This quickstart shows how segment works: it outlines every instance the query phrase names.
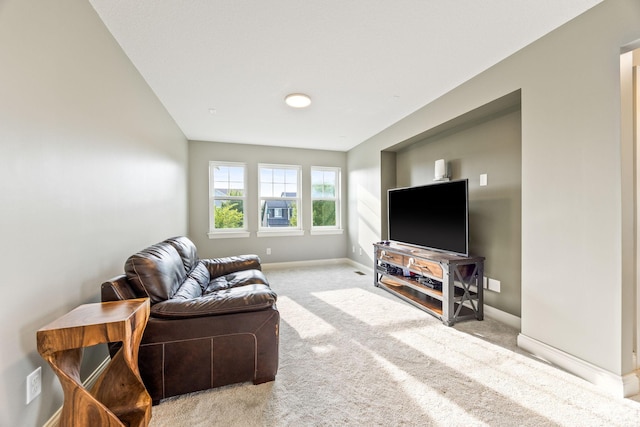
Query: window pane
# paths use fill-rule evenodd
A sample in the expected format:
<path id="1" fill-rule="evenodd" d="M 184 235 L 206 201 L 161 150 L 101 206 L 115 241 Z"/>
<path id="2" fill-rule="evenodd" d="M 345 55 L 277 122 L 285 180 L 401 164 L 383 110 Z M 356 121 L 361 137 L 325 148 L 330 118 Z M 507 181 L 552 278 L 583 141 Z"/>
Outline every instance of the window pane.
<path id="1" fill-rule="evenodd" d="M 335 197 L 335 185 L 327 184 L 325 184 L 324 192 L 325 196 L 325 197 L 329 197 L 331 198 Z"/>
<path id="2" fill-rule="evenodd" d="M 291 184 L 287 183 L 284 188 L 284 192 L 283 196 L 288 197 L 296 197 L 297 195 L 297 184 L 293 183 Z"/>
<path id="3" fill-rule="evenodd" d="M 273 175 L 272 182 L 279 183 L 284 183 L 285 181 L 285 173 L 283 169 L 273 169 Z"/>
<path id="4" fill-rule="evenodd" d="M 231 191 L 230 195 L 237 196 L 244 196 L 244 183 L 240 182 L 231 182 L 230 185 L 230 191 Z"/>
<path id="5" fill-rule="evenodd" d="M 299 167 L 272 167 L 268 166 L 264 167 L 260 166 L 259 171 L 260 180 L 259 184 L 260 208 L 260 227 L 269 228 L 281 227 L 286 228 L 298 227 L 298 213 L 297 204 L 299 200 L 289 200 L 292 198 L 298 198 L 300 190 L 298 187 L 299 175 Z"/>
<path id="6" fill-rule="evenodd" d="M 244 214 L 243 201 L 239 200 L 222 200 L 218 199 L 214 201 L 214 223 L 216 229 L 230 229 L 243 228 L 244 224 Z"/>
<path id="7" fill-rule="evenodd" d="M 330 227 L 334 228 L 339 227 L 340 221 L 340 215 L 339 208 L 340 204 L 339 195 L 339 189 L 340 169 L 329 167 L 312 167 L 311 172 L 312 222 L 312 227 Z"/>
<path id="8" fill-rule="evenodd" d="M 265 183 L 261 182 L 260 185 L 260 196 L 263 197 L 273 197 L 272 190 L 272 185 L 269 183 Z"/>
<path id="9" fill-rule="evenodd" d="M 214 169 L 214 181 L 219 182 L 228 180 L 228 167 L 222 166 L 215 166 Z"/>
<path id="10" fill-rule="evenodd" d="M 320 170 L 312 170 L 311 174 L 311 178 L 312 184 L 313 185 L 317 184 L 322 183 L 323 179 L 323 175 L 324 171 Z"/>
<path id="11" fill-rule="evenodd" d="M 312 173 L 312 198 L 336 198 L 336 190 L 337 174 L 335 171 L 327 170 L 314 170 Z"/>
<path id="12" fill-rule="evenodd" d="M 298 173 L 297 175 L 297 170 L 290 169 L 286 169 L 285 172 L 285 182 L 288 183 L 292 184 L 297 185 L 297 179 Z"/>
<path id="13" fill-rule="evenodd" d="M 283 183 L 277 183 L 273 185 L 272 196 L 277 197 L 284 197 L 285 195 L 285 187 Z"/>
<path id="14" fill-rule="evenodd" d="M 246 196 L 245 179 L 246 165 L 239 163 L 231 163 L 215 162 L 209 162 L 210 185 L 210 211 L 209 226 L 210 232 L 214 232 L 222 230 L 246 230 L 244 204 L 244 197 Z"/>
<path id="15" fill-rule="evenodd" d="M 290 227 L 297 227 L 297 217 L 298 215 L 297 202 L 293 201 L 288 201 L 288 208 L 286 216 L 288 216 L 289 224 Z"/>
<path id="16" fill-rule="evenodd" d="M 323 184 L 315 184 L 312 188 L 312 197 L 317 198 L 335 198 L 335 186 L 328 183 Z"/>
<path id="17" fill-rule="evenodd" d="M 272 169 L 270 168 L 260 168 L 260 182 L 271 182 L 272 180 Z"/>
<path id="18" fill-rule="evenodd" d="M 214 196 L 216 197 L 232 195 L 233 196 L 244 196 L 244 167 L 215 166 L 213 175 L 214 183 Z"/>
<path id="19" fill-rule="evenodd" d="M 332 171 L 325 171 L 324 178 L 324 193 L 325 197 L 335 197 L 336 193 L 336 173 Z"/>
<path id="20" fill-rule="evenodd" d="M 244 180 L 244 168 L 240 167 L 230 167 L 229 170 L 229 180 L 233 182 L 243 182 Z"/>
<path id="21" fill-rule="evenodd" d="M 295 201 L 285 200 L 261 200 L 260 214 L 261 226 L 270 228 L 277 227 L 292 227 L 297 226 L 297 204 Z"/>
<path id="22" fill-rule="evenodd" d="M 336 204 L 334 201 L 322 200 L 316 200 L 312 202 L 313 208 L 313 226 L 336 226 Z"/>
<path id="23" fill-rule="evenodd" d="M 297 189 L 298 173 L 296 169 L 280 168 L 260 168 L 260 197 L 296 197 Z"/>

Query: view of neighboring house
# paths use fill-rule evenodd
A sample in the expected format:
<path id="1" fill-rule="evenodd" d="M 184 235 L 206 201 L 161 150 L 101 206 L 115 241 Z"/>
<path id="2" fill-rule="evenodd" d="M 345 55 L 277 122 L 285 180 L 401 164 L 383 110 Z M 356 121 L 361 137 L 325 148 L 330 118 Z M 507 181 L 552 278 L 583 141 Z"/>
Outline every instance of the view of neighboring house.
<path id="1" fill-rule="evenodd" d="M 267 200 L 265 203 L 264 208 L 261 214 L 261 227 L 287 227 L 291 226 L 291 219 L 294 215 L 293 208 L 294 210 L 295 201 L 291 200 Z M 280 197 L 290 197 L 295 198 L 297 193 L 282 193 Z"/>

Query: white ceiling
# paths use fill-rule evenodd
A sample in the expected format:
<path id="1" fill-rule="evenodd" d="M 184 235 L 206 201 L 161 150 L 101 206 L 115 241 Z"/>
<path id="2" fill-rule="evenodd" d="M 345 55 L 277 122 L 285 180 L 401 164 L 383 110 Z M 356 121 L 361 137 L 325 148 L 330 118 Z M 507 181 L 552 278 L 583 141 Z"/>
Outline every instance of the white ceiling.
<path id="1" fill-rule="evenodd" d="M 89 0 L 96 11 L 189 140 L 258 144 L 346 151 L 360 143 L 600 2 L 602 0 L 187 0 Z M 305 92 L 313 98 L 312 106 L 303 110 L 292 109 L 283 103 L 284 96 L 292 92 Z"/>

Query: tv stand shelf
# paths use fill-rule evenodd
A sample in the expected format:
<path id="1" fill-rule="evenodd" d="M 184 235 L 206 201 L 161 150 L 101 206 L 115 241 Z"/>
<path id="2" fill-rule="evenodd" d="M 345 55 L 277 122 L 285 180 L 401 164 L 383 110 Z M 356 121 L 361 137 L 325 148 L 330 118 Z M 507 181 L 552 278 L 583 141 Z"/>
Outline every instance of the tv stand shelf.
<path id="1" fill-rule="evenodd" d="M 446 326 L 452 326 L 456 321 L 472 318 L 483 321 L 483 278 L 484 258 L 475 256 L 468 257 L 430 251 L 394 243 L 374 243 L 374 285 L 380 287 L 440 319 Z"/>

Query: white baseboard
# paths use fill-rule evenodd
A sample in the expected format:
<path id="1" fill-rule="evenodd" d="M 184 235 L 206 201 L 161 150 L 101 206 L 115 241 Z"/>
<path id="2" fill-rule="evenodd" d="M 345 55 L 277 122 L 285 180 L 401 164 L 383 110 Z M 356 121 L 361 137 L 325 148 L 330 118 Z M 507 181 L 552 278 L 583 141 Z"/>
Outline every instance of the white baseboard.
<path id="1" fill-rule="evenodd" d="M 110 357 L 107 357 L 83 382 L 83 387 L 88 390 L 91 389 L 101 374 L 106 368 L 110 361 Z M 43 427 L 58 427 L 59 425 L 62 410 L 61 406 L 52 416 L 52 417 L 43 424 Z"/>
<path id="2" fill-rule="evenodd" d="M 519 331 L 521 330 L 521 318 L 488 305 L 484 304 L 484 312 L 485 316 L 493 319 L 510 326 L 514 328 Z"/>
<path id="3" fill-rule="evenodd" d="M 517 343 L 519 347 L 581 378 L 598 386 L 604 391 L 618 397 L 628 397 L 640 393 L 640 379 L 636 373 L 632 373 L 620 376 L 585 361 L 520 333 L 517 339 Z"/>
<path id="4" fill-rule="evenodd" d="M 261 266 L 263 270 L 267 271 L 271 269 L 291 268 L 300 267 L 317 266 L 330 265 L 334 265 L 347 263 L 350 261 L 346 258 L 340 258 L 336 259 L 311 260 L 299 261 L 286 262 L 272 263 L 262 263 Z"/>
<path id="5" fill-rule="evenodd" d="M 353 260 L 348 258 L 344 258 L 343 261 L 368 274 L 373 275 L 374 270 L 373 270 L 372 266 L 366 266 Z"/>
<path id="6" fill-rule="evenodd" d="M 372 275 L 373 271 L 373 267 L 368 267 L 363 264 L 358 263 L 348 258 L 336 258 L 334 259 L 308 260 L 302 261 L 283 262 L 275 263 L 262 263 L 261 265 L 262 269 L 266 271 L 274 269 L 289 268 L 318 266 L 331 265 L 348 264 L 353 266 L 359 270 Z"/>

